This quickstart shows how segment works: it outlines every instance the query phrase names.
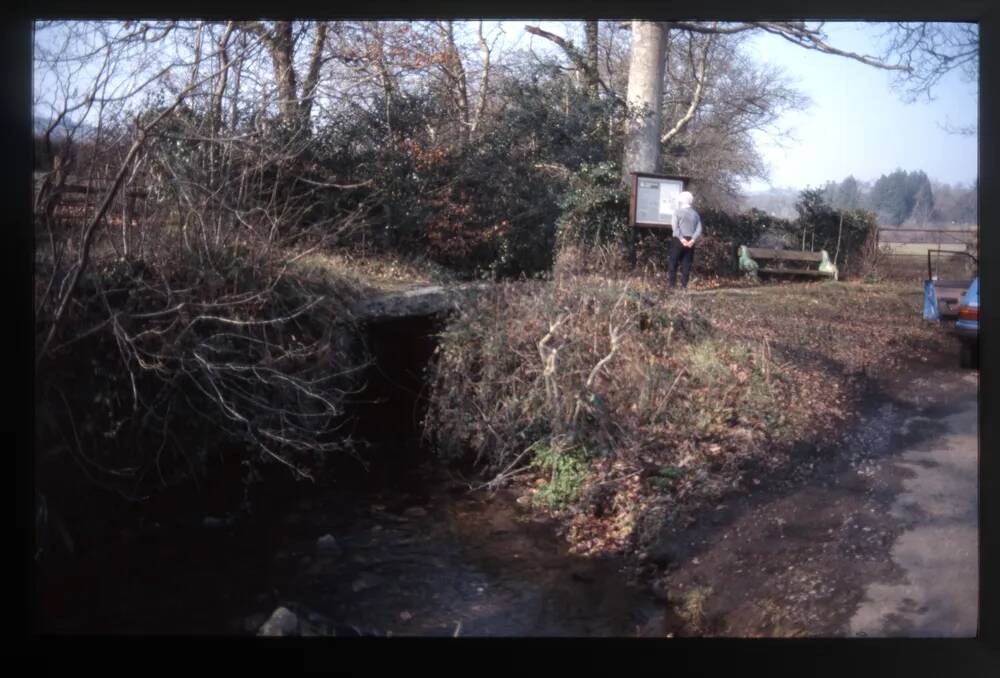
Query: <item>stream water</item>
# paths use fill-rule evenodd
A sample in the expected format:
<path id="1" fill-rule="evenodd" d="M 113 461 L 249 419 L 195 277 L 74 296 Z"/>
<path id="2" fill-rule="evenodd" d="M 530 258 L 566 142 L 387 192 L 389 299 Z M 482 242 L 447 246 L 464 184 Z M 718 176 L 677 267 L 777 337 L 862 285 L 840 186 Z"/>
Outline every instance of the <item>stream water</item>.
<path id="1" fill-rule="evenodd" d="M 663 636 L 664 610 L 646 593 L 629 585 L 617 562 L 585 559 L 568 554 L 552 526 L 531 517 L 507 494 L 470 493 L 435 466 L 426 463 L 390 477 L 373 477 L 350 488 L 302 483 L 270 483 L 267 499 L 254 514 L 230 523 L 212 519 L 149 528 L 127 540 L 110 543 L 91 556 L 77 558 L 70 567 L 54 569 L 39 581 L 41 630 L 55 633 L 254 634 L 279 605 L 296 612 L 305 633 L 322 635 L 519 636 Z"/>

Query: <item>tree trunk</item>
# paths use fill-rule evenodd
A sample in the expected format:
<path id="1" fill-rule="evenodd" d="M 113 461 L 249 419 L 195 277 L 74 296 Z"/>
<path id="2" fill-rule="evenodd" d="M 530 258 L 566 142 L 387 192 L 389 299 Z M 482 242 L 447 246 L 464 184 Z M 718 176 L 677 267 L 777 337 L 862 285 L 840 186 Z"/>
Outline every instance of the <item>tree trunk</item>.
<path id="1" fill-rule="evenodd" d="M 320 71 L 328 30 L 328 22 L 318 22 L 306 78 L 303 87 L 300 105 L 300 114 L 305 130 L 310 130 L 311 113 L 320 78 Z"/>
<path id="2" fill-rule="evenodd" d="M 297 96 L 297 86 L 293 60 L 293 44 L 292 23 L 288 21 L 275 21 L 272 40 L 269 45 L 278 87 L 279 107 L 282 117 L 288 122 L 293 124 L 298 121 L 299 110 Z"/>
<path id="3" fill-rule="evenodd" d="M 469 102 L 467 77 L 461 57 L 454 36 L 454 21 L 449 20 L 442 24 L 442 29 L 446 42 L 447 66 L 444 70 L 447 78 L 451 81 L 455 104 L 459 118 L 459 138 L 462 145 L 466 144 L 470 138 L 471 119 Z"/>
<path id="4" fill-rule="evenodd" d="M 623 182 L 627 184 L 631 172 L 656 172 L 660 153 L 661 107 L 665 61 L 665 40 L 667 25 L 661 22 L 637 21 L 632 21 L 632 39 L 627 97 L 629 116 L 627 124 L 625 154 L 623 162 Z"/>
<path id="5" fill-rule="evenodd" d="M 590 98 L 597 99 L 599 92 L 599 55 L 598 48 L 599 26 L 598 21 L 585 21 L 586 51 L 586 58 L 587 68 L 585 71 L 585 79 L 586 89 Z"/>
<path id="6" fill-rule="evenodd" d="M 240 120 L 240 113 L 238 103 L 240 98 L 241 88 L 241 83 L 244 60 L 242 55 L 246 55 L 247 45 L 247 35 L 242 33 L 239 35 L 240 43 L 240 57 L 237 63 L 234 67 L 233 89 L 231 97 L 229 116 L 230 120 L 230 125 L 233 130 L 237 130 Z"/>
<path id="7" fill-rule="evenodd" d="M 189 86 L 198 81 L 199 77 L 199 71 L 202 59 L 201 57 L 203 37 L 205 26 L 204 22 L 199 23 L 196 33 L 194 49 L 194 58 L 189 82 Z"/>

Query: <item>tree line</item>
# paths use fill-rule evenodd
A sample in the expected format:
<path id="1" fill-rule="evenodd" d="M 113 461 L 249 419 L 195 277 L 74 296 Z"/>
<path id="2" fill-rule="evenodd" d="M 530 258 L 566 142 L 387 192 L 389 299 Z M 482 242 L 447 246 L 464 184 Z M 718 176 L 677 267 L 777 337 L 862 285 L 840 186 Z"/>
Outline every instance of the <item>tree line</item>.
<path id="1" fill-rule="evenodd" d="M 978 179 L 970 186 L 959 184 L 954 185 L 932 180 L 921 170 L 907 172 L 900 168 L 891 173 L 882 175 L 873 182 L 860 182 L 851 175 L 839 182 L 829 182 L 820 189 L 824 201 L 833 208 L 846 210 L 865 209 L 876 212 L 880 223 L 893 226 L 910 225 L 920 227 L 938 224 L 963 224 L 972 225 L 977 223 Z"/>

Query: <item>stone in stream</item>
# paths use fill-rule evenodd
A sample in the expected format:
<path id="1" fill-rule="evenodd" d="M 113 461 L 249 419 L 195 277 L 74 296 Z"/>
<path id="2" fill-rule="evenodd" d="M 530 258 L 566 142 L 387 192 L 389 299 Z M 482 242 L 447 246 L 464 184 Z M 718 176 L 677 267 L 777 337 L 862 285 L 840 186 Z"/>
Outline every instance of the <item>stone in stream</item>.
<path id="1" fill-rule="evenodd" d="M 258 636 L 265 636 L 278 637 L 296 635 L 299 629 L 299 621 L 296 615 L 285 607 L 278 607 L 271 616 L 260 628 L 257 633 Z"/>
<path id="2" fill-rule="evenodd" d="M 327 636 L 331 634 L 332 621 L 323 615 L 313 611 L 307 611 L 305 614 L 305 619 L 300 621 L 300 634 L 303 636 Z"/>
<path id="3" fill-rule="evenodd" d="M 368 574 L 362 574 L 359 578 L 354 581 L 352 585 L 352 589 L 354 592 L 358 592 L 375 587 L 382 582 L 382 578 L 376 575 Z"/>
<path id="4" fill-rule="evenodd" d="M 322 553 L 329 555 L 338 555 L 342 553 L 342 548 L 331 534 L 326 534 L 317 539 L 317 549 Z"/>
<path id="5" fill-rule="evenodd" d="M 229 526 L 232 522 L 231 518 L 225 517 L 206 516 L 202 522 L 202 526 L 207 529 L 217 529 Z"/>
<path id="6" fill-rule="evenodd" d="M 656 599 L 665 602 L 671 602 L 672 598 L 666 579 L 661 578 L 657 578 L 650 584 L 650 590 Z"/>
<path id="7" fill-rule="evenodd" d="M 325 624 L 329 624 L 330 620 L 326 616 L 314 611 L 309 611 L 306 615 L 309 622 L 315 624 L 320 625 Z"/>
<path id="8" fill-rule="evenodd" d="M 268 617 L 266 613 L 256 613 L 245 618 L 243 622 L 243 630 L 249 633 L 253 633 L 257 631 L 268 621 Z"/>

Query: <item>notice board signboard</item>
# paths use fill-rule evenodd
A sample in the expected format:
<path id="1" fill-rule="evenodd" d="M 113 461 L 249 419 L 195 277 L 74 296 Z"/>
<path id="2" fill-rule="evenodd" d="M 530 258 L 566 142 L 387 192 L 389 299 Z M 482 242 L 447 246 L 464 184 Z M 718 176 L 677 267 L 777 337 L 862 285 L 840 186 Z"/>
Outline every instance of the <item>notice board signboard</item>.
<path id="1" fill-rule="evenodd" d="M 630 193 L 629 216 L 630 235 L 629 242 L 629 263 L 634 269 L 636 262 L 636 235 L 639 229 L 660 230 L 672 235 L 672 218 L 677 208 L 677 198 L 682 191 L 687 190 L 690 179 L 684 176 L 633 172 L 630 176 Z"/>
<path id="2" fill-rule="evenodd" d="M 686 189 L 689 178 L 675 175 L 663 175 L 643 173 L 631 173 L 629 220 L 632 227 L 662 228 L 671 229 L 671 221 L 677 206 L 677 196 Z"/>

